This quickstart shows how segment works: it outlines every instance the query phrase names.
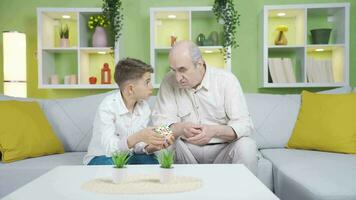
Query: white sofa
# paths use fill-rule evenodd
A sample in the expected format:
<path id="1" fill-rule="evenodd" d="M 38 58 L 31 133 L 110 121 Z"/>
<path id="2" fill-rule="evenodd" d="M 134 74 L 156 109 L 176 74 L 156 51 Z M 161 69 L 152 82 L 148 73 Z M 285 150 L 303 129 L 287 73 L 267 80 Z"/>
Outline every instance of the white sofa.
<path id="1" fill-rule="evenodd" d="M 293 150 L 284 148 L 290 136 L 296 120 L 300 105 L 300 95 L 245 94 L 246 99 L 255 128 L 253 136 L 259 147 L 258 178 L 280 198 L 289 200 L 314 199 L 356 199 L 356 155 L 352 155 L 300 150 Z M 22 160 L 8 164 L 0 162 L 0 198 L 15 190 L 25 184 L 55 167 L 61 165 L 81 165 L 91 137 L 91 132 L 94 116 L 98 105 L 107 93 L 78 98 L 54 100 L 38 100 L 52 127 L 64 146 L 66 153 Z M 331 93 L 349 92 L 351 88 L 341 88 L 329 91 Z M 0 100 L 16 99 L 2 95 L 0 95 Z M 150 106 L 154 101 L 155 97 L 151 97 Z M 18 100 L 31 101 L 34 99 L 19 99 Z"/>

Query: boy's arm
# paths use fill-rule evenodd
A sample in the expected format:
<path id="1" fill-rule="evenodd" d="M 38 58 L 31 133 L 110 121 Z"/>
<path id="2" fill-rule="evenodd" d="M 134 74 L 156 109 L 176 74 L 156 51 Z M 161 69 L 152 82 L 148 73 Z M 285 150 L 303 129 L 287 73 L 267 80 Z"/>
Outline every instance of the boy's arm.
<path id="1" fill-rule="evenodd" d="M 128 145 L 127 140 L 127 136 L 123 136 L 119 137 L 116 133 L 115 121 L 116 119 L 114 114 L 107 105 L 103 104 L 99 107 L 99 108 L 96 116 L 94 122 L 94 134 L 97 133 L 101 134 L 101 139 L 100 143 L 101 145 L 104 149 L 106 156 L 110 157 L 116 151 L 130 151 L 130 147 Z"/>

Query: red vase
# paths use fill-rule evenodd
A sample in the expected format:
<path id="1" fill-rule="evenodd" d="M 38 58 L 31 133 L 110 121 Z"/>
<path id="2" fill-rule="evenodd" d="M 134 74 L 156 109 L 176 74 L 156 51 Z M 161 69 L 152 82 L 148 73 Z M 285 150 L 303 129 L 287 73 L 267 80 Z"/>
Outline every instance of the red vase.
<path id="1" fill-rule="evenodd" d="M 109 67 L 108 63 L 104 63 L 103 68 L 101 70 L 101 84 L 111 84 L 111 71 Z"/>

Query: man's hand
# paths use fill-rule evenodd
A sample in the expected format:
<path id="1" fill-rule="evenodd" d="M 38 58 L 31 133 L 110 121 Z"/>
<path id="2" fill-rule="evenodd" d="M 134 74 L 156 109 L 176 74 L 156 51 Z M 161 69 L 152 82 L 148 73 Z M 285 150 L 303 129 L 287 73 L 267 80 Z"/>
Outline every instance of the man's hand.
<path id="1" fill-rule="evenodd" d="M 194 132 L 189 132 L 195 135 L 186 139 L 190 143 L 197 145 L 204 145 L 208 144 L 211 139 L 215 136 L 215 131 L 213 127 L 215 126 L 207 125 L 199 125 L 202 127 L 199 129 L 194 129 Z"/>
<path id="2" fill-rule="evenodd" d="M 196 135 L 200 134 L 202 129 L 203 129 L 203 126 L 198 124 L 195 124 L 188 122 L 186 123 L 185 124 L 185 125 L 183 129 L 183 136 L 188 139 L 189 138 L 194 137 Z"/>

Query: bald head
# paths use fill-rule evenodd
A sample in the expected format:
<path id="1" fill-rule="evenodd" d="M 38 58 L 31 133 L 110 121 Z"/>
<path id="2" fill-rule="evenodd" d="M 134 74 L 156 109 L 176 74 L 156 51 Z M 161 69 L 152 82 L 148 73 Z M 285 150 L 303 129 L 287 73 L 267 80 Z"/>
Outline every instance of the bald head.
<path id="1" fill-rule="evenodd" d="M 195 66 L 200 61 L 202 61 L 202 56 L 199 47 L 191 41 L 179 41 L 174 45 L 170 51 L 169 55 L 169 59 L 181 59 L 190 60 Z"/>

